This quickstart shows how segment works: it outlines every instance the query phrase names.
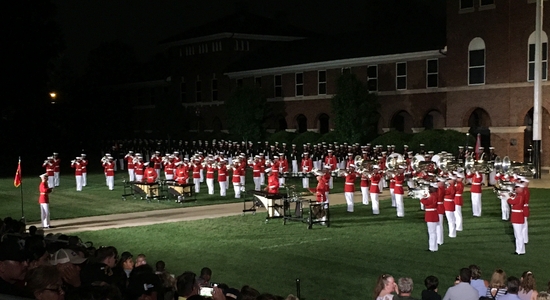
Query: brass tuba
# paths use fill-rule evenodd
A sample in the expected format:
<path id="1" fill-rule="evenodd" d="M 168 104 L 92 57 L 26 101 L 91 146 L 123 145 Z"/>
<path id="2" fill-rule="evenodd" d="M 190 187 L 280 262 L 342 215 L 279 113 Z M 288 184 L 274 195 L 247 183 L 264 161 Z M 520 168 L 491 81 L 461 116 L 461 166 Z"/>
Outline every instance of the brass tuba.
<path id="1" fill-rule="evenodd" d="M 437 169 L 437 165 L 435 162 L 431 161 L 426 161 L 424 157 L 421 155 L 417 155 L 415 156 L 414 156 L 411 162 L 411 166 L 415 172 L 433 172 Z"/>

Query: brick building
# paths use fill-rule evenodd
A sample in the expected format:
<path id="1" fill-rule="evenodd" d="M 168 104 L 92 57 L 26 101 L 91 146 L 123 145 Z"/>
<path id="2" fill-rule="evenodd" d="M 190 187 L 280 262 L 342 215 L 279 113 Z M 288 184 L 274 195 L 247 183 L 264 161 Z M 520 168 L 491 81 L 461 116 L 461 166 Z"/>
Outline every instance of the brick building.
<path id="1" fill-rule="evenodd" d="M 336 79 L 344 72 L 351 72 L 368 84 L 369 90 L 377 94 L 381 103 L 379 127 L 380 133 L 392 130 L 415 132 L 433 128 L 451 129 L 482 135 L 484 146 L 494 146 L 498 155 L 508 155 L 514 160 L 527 161 L 532 134 L 535 5 L 533 0 L 446 0 L 446 36 L 441 38 L 418 32 L 404 35 L 386 36 L 360 32 L 333 37 L 322 37 L 246 13 L 238 13 L 216 22 L 202 26 L 161 42 L 172 63 L 169 88 L 165 94 L 175 109 L 184 111 L 187 129 L 226 130 L 223 104 L 234 85 L 260 85 L 268 100 L 272 113 L 268 128 L 276 130 L 328 132 L 333 127 L 330 100 L 334 94 Z M 543 60 L 543 122 L 542 149 L 550 148 L 549 86 L 547 80 L 547 37 L 544 33 Z M 550 161 L 543 155 L 542 166 L 550 166 Z M 543 28 L 548 29 L 550 25 L 545 18 Z M 546 15 L 550 14 L 550 9 L 545 8 Z"/>

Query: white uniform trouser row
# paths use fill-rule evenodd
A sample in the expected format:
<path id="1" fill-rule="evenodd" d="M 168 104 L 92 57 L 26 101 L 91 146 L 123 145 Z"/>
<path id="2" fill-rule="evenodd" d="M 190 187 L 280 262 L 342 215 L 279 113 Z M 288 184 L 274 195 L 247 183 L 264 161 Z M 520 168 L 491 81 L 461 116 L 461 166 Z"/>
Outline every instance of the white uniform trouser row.
<path id="1" fill-rule="evenodd" d="M 114 190 L 114 176 L 108 176 L 106 177 L 108 188 L 109 186 L 109 190 Z"/>
<path id="2" fill-rule="evenodd" d="M 394 190 L 394 188 L 390 188 L 389 190 L 390 190 L 391 201 L 392 203 L 392 207 L 396 207 L 396 200 Z"/>
<path id="3" fill-rule="evenodd" d="M 502 216 L 502 220 L 509 220 L 510 208 L 510 207 L 507 201 L 509 197 L 503 195 L 499 197 L 501 201 L 501 208 Z"/>
<path id="4" fill-rule="evenodd" d="M 253 177 L 254 186 L 254 190 L 256 191 L 260 191 L 261 187 L 261 178 L 259 177 Z"/>
<path id="5" fill-rule="evenodd" d="M 397 217 L 404 217 L 404 209 L 403 194 L 395 194 L 396 209 L 397 213 Z"/>
<path id="6" fill-rule="evenodd" d="M 208 189 L 208 193 L 209 195 L 213 195 L 214 193 L 214 179 L 212 178 L 208 178 L 207 177 L 206 182 Z"/>
<path id="7" fill-rule="evenodd" d="M 41 211 L 41 215 L 42 227 L 49 227 L 50 225 L 50 221 L 49 204 L 47 203 L 41 203 L 40 205 Z"/>
<path id="8" fill-rule="evenodd" d="M 302 178 L 303 189 L 304 188 L 309 188 L 309 178 L 307 177 L 306 177 Z"/>
<path id="9" fill-rule="evenodd" d="M 473 216 L 478 217 L 482 216 L 481 215 L 482 208 L 481 197 L 481 193 L 471 193 L 472 208 Z"/>
<path id="10" fill-rule="evenodd" d="M 380 213 L 379 208 L 379 199 L 378 201 L 379 194 L 377 193 L 372 193 L 372 192 L 370 193 L 372 204 L 372 213 L 376 215 Z"/>
<path id="11" fill-rule="evenodd" d="M 512 223 L 513 227 L 515 240 L 516 248 L 515 252 L 519 254 L 525 254 L 525 245 L 523 233 L 524 224 L 516 224 Z"/>
<path id="12" fill-rule="evenodd" d="M 84 188 L 87 184 L 87 174 L 88 173 L 84 172 L 82 174 L 82 185 Z"/>
<path id="13" fill-rule="evenodd" d="M 55 187 L 54 182 L 54 177 L 52 176 L 48 176 L 48 187 L 51 188 Z"/>
<path id="14" fill-rule="evenodd" d="M 229 182 L 225 181 L 221 181 L 219 182 L 220 190 L 220 196 L 226 196 L 227 184 Z"/>
<path id="15" fill-rule="evenodd" d="M 449 237 L 453 238 L 456 237 L 456 221 L 454 211 L 445 211 L 446 218 L 447 218 L 449 233 Z"/>
<path id="16" fill-rule="evenodd" d="M 200 178 L 194 178 L 193 181 L 195 188 L 195 192 L 197 195 L 200 191 L 200 182 L 201 184 Z"/>
<path id="17" fill-rule="evenodd" d="M 437 243 L 440 245 L 442 245 L 444 241 L 443 227 L 443 223 L 444 215 L 442 214 L 438 214 L 439 218 L 439 221 L 436 229 L 437 239 Z"/>
<path id="18" fill-rule="evenodd" d="M 362 202 L 364 205 L 368 205 L 369 203 L 369 188 L 367 187 L 361 187 L 362 198 Z"/>
<path id="19" fill-rule="evenodd" d="M 344 194 L 347 205 L 347 212 L 353 212 L 354 210 L 354 192 L 345 192 Z"/>
<path id="20" fill-rule="evenodd" d="M 382 192 L 385 185 L 385 179 L 386 178 L 382 177 L 379 182 L 378 184 L 380 192 Z"/>
<path id="21" fill-rule="evenodd" d="M 429 250 L 434 252 L 438 250 L 437 235 L 437 231 L 438 223 L 436 222 L 427 222 L 428 233 L 429 237 Z"/>
<path id="22" fill-rule="evenodd" d="M 135 173 L 134 169 L 128 169 L 129 181 L 135 181 Z"/>
<path id="23" fill-rule="evenodd" d="M 141 182 L 143 178 L 143 175 L 136 174 L 135 176 L 135 180 L 138 182 Z"/>
<path id="24" fill-rule="evenodd" d="M 298 165 L 297 160 L 292 160 L 292 173 L 297 173 L 298 171 Z"/>
<path id="25" fill-rule="evenodd" d="M 265 175 L 264 173 L 260 173 L 260 184 L 263 185 L 265 184 Z"/>
<path id="26" fill-rule="evenodd" d="M 82 191 L 82 176 L 80 175 L 75 175 L 76 181 L 76 191 Z"/>
<path id="27" fill-rule="evenodd" d="M 204 182 L 204 169 L 200 169 L 199 174 L 200 172 L 200 181 L 201 183 Z"/>
<path id="28" fill-rule="evenodd" d="M 462 206 L 460 205 L 456 205 L 455 203 L 455 212 L 454 210 L 456 229 L 458 231 L 462 231 L 463 229 L 463 225 L 462 210 Z"/>
<path id="29" fill-rule="evenodd" d="M 60 178 L 59 179 L 60 172 L 54 172 L 54 183 L 55 187 L 59 186 Z"/>
<path id="30" fill-rule="evenodd" d="M 528 237 L 528 218 L 526 217 L 524 217 L 524 224 L 522 232 L 523 236 L 524 243 L 527 244 L 529 240 Z"/>
<path id="31" fill-rule="evenodd" d="M 241 196 L 240 183 L 237 183 L 233 182 L 233 185 L 235 194 L 235 198 L 240 198 Z"/>

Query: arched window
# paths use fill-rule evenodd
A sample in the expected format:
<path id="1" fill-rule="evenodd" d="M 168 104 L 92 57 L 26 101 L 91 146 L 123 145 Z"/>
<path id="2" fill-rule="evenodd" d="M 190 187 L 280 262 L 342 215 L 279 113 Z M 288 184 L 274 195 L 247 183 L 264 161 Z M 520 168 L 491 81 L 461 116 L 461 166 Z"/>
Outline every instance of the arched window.
<path id="1" fill-rule="evenodd" d="M 469 54 L 469 60 L 468 81 L 469 85 L 476 85 L 485 84 L 485 44 L 482 38 L 476 37 L 470 43 L 468 48 Z"/>
<path id="2" fill-rule="evenodd" d="M 297 131 L 298 133 L 302 133 L 307 131 L 307 119 L 303 114 L 299 114 L 296 119 L 297 127 Z"/>
<path id="3" fill-rule="evenodd" d="M 491 120 L 489 114 L 484 109 L 480 108 L 476 108 L 470 115 L 468 119 L 468 127 L 475 129 L 478 128 L 487 128 L 491 126 Z"/>
<path id="4" fill-rule="evenodd" d="M 528 81 L 534 81 L 535 73 L 535 33 L 533 32 L 530 36 L 528 42 Z M 542 32 L 542 50 L 541 54 L 542 58 L 542 80 L 547 80 L 548 70 L 548 38 L 545 32 Z"/>
<path id="5" fill-rule="evenodd" d="M 328 115 L 323 113 L 319 117 L 319 133 L 322 134 L 328 133 L 330 129 L 329 128 L 329 117 Z"/>

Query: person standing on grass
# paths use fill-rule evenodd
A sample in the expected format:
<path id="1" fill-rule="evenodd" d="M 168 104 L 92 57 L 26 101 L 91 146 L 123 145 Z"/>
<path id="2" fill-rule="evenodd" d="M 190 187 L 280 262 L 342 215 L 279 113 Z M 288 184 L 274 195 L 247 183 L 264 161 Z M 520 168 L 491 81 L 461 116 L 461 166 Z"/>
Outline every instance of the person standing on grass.
<path id="1" fill-rule="evenodd" d="M 369 190 L 372 204 L 372 213 L 377 216 L 380 212 L 379 205 L 379 194 L 381 193 L 380 186 L 380 182 L 382 177 L 379 170 L 379 166 L 377 165 L 373 165 L 373 172 L 368 175 L 370 182 L 370 186 Z"/>
<path id="2" fill-rule="evenodd" d="M 84 188 L 87 184 L 87 168 L 88 162 L 86 158 L 86 154 L 82 153 L 81 156 L 81 161 L 82 185 Z"/>
<path id="3" fill-rule="evenodd" d="M 49 195 L 52 191 L 48 184 L 48 176 L 45 172 L 45 174 L 40 175 L 41 181 L 39 188 L 40 195 L 39 198 L 39 202 L 41 210 L 41 222 L 43 228 L 50 228 L 50 223 L 49 200 Z"/>
<path id="4" fill-rule="evenodd" d="M 392 275 L 387 274 L 383 274 L 378 277 L 376 285 L 374 291 L 374 300 L 392 300 L 394 297 L 394 293 L 397 294 L 398 292 L 398 288 Z"/>
<path id="5" fill-rule="evenodd" d="M 345 178 L 344 192 L 345 198 L 347 205 L 347 212 L 351 212 L 350 213 L 354 211 L 354 200 L 355 184 L 355 180 L 357 176 L 355 170 L 355 166 L 354 164 L 350 164 L 347 169 L 344 173 L 343 175 Z"/>
<path id="6" fill-rule="evenodd" d="M 482 207 L 482 198 L 481 200 L 482 192 L 481 187 L 483 179 L 483 176 L 477 171 L 472 172 L 468 172 L 466 177 L 472 180 L 470 191 L 471 193 L 472 211 L 474 217 L 481 217 Z"/>
<path id="7" fill-rule="evenodd" d="M 438 245 L 442 245 L 444 242 L 444 234 L 443 221 L 445 213 L 444 199 L 445 195 L 445 179 L 441 178 L 438 178 L 438 184 L 437 182 L 438 187 L 437 194 L 437 211 L 439 218 L 438 225 L 436 229 L 437 237 L 437 241 Z"/>
<path id="8" fill-rule="evenodd" d="M 75 169 L 76 189 L 76 191 L 82 191 L 82 174 L 81 157 L 76 157 L 76 159 L 72 161 L 71 162 L 71 167 Z"/>
<path id="9" fill-rule="evenodd" d="M 463 268 L 460 270 L 460 274 L 458 278 L 459 282 L 454 286 L 449 288 L 446 293 L 443 300 L 479 300 L 479 295 L 477 290 L 470 285 L 471 276 L 471 272 L 469 268 Z"/>
<path id="10" fill-rule="evenodd" d="M 425 221 L 427 224 L 429 239 L 429 251 L 434 252 L 438 251 L 437 234 L 437 228 L 439 221 L 439 217 L 437 212 L 438 200 L 438 195 L 437 194 L 438 188 L 436 183 L 431 183 L 429 189 L 429 195 L 425 195 L 425 197 L 420 200 L 424 207 L 425 217 Z"/>
<path id="11" fill-rule="evenodd" d="M 107 185 L 109 189 L 110 190 L 114 190 L 114 169 L 115 163 L 113 162 L 114 158 L 111 156 L 109 156 L 107 161 L 103 163 L 104 171 L 105 169 L 106 181 Z"/>
<path id="12" fill-rule="evenodd" d="M 447 179 L 447 185 L 445 189 L 444 202 L 444 207 L 446 218 L 447 218 L 449 234 L 447 235 L 451 238 L 456 238 L 456 229 L 455 208 L 456 206 L 454 201 L 455 195 L 455 180 L 454 182 L 455 177 L 450 173 Z"/>
<path id="13" fill-rule="evenodd" d="M 462 195 L 464 190 L 464 186 L 463 182 L 464 176 L 462 173 L 457 173 L 456 175 L 455 192 L 454 200 L 455 206 L 455 212 L 454 210 L 456 226 L 456 231 L 462 231 L 463 229 L 463 219 L 462 215 L 463 197 Z"/>
<path id="14" fill-rule="evenodd" d="M 393 175 L 393 179 L 395 180 L 394 187 L 394 195 L 396 203 L 396 207 L 397 217 L 401 218 L 404 217 L 405 212 L 404 211 L 404 204 L 403 200 L 404 194 L 403 186 L 405 179 L 404 172 L 405 168 L 406 167 L 402 165 L 398 165 L 397 173 Z"/>
<path id="15" fill-rule="evenodd" d="M 524 229 L 525 218 L 524 213 L 524 185 L 520 183 L 516 183 L 515 188 L 515 196 L 508 199 L 508 202 L 511 206 L 511 220 L 514 232 L 515 241 L 516 247 L 515 253 L 519 255 L 525 254 Z"/>
<path id="16" fill-rule="evenodd" d="M 52 157 L 54 168 L 54 185 L 51 187 L 57 187 L 59 186 L 60 178 L 60 160 L 58 156 L 58 153 L 54 152 Z"/>

